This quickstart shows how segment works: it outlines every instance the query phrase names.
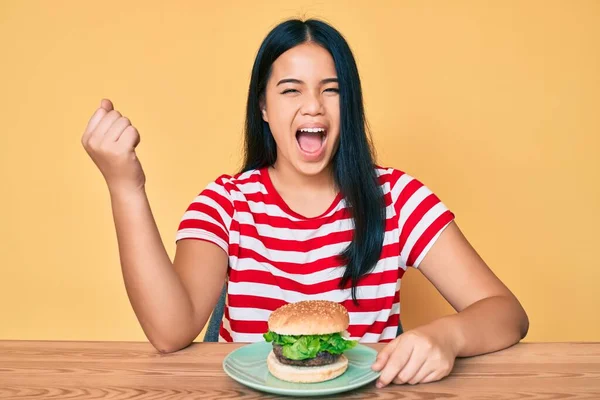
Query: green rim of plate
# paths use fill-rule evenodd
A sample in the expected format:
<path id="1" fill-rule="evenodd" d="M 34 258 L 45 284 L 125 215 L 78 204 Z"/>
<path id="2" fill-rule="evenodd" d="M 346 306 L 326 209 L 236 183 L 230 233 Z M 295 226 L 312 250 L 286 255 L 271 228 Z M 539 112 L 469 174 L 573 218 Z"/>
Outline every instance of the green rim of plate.
<path id="1" fill-rule="evenodd" d="M 377 357 L 377 351 L 369 347 L 360 344 L 344 353 L 349 361 L 348 369 L 341 375 L 331 380 L 318 383 L 297 383 L 287 382 L 274 377 L 267 369 L 266 359 L 272 348 L 272 344 L 267 342 L 256 342 L 241 347 L 228 354 L 223 361 L 223 368 L 227 375 L 236 381 L 244 385 L 260 391 L 282 395 L 305 396 L 321 396 L 349 391 L 365 385 L 377 379 L 381 373 L 373 371 L 371 367 Z"/>

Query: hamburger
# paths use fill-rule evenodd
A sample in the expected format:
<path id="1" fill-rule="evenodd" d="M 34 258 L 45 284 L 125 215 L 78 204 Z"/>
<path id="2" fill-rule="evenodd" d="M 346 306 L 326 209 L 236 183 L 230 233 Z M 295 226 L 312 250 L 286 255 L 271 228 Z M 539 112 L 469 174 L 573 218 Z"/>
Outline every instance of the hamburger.
<path id="1" fill-rule="evenodd" d="M 319 300 L 310 300 L 285 305 L 272 312 L 268 320 L 268 332 L 263 335 L 266 341 L 273 343 L 273 348 L 266 359 L 269 372 L 279 379 L 291 382 L 311 383 L 320 382 L 332 379 L 344 373 L 348 367 L 348 359 L 341 353 L 356 346 L 357 341 L 347 340 L 347 329 L 349 325 L 349 316 L 347 310 L 341 305 L 335 302 Z"/>

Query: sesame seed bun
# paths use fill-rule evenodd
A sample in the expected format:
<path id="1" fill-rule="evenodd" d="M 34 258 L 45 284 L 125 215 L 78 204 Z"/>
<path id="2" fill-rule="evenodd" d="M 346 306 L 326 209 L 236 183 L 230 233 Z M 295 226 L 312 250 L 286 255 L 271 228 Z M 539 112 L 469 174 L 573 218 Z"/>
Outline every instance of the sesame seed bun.
<path id="1" fill-rule="evenodd" d="M 343 374 L 348 369 L 348 359 L 342 355 L 335 363 L 322 366 L 306 367 L 301 367 L 283 364 L 278 359 L 272 350 L 267 357 L 267 363 L 268 369 L 272 375 L 279 379 L 290 382 L 307 383 L 323 382 L 337 377 Z"/>
<path id="2" fill-rule="evenodd" d="M 309 300 L 285 305 L 272 312 L 268 320 L 268 324 L 269 330 L 281 335 L 320 335 L 346 331 L 349 325 L 349 316 L 345 307 L 335 302 L 320 300 Z"/>

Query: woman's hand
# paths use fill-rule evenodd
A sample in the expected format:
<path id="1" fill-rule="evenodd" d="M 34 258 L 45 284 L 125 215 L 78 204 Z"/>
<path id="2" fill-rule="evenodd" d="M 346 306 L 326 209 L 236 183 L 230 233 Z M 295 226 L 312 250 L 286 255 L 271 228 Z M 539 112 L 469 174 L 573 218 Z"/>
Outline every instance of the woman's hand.
<path id="1" fill-rule="evenodd" d="M 140 141 L 140 137 L 137 130 L 131 123 L 129 119 L 122 116 L 120 112 L 114 110 L 111 100 L 103 99 L 100 106 L 91 117 L 81 139 L 82 144 L 87 152 L 101 172 L 105 179 L 111 192 L 118 190 L 123 191 L 142 189 L 145 184 L 145 176 L 135 150 Z"/>
<path id="2" fill-rule="evenodd" d="M 375 362 L 372 367 L 374 371 L 382 371 L 376 385 L 379 389 L 392 382 L 398 384 L 413 384 L 430 382 L 442 379 L 448 375 L 452 370 L 457 353 L 457 346 L 453 339 L 454 337 L 444 320 L 438 320 L 430 324 L 405 332 L 386 345 L 384 349 L 380 351 Z"/>

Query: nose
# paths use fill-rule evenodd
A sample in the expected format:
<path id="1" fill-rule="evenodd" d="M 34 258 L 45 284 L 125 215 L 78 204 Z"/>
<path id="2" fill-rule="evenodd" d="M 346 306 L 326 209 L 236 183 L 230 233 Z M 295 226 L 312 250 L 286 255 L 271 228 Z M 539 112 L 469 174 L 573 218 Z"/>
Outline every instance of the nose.
<path id="1" fill-rule="evenodd" d="M 302 105 L 302 114 L 307 115 L 318 115 L 323 114 L 324 110 L 322 98 L 318 92 L 316 93 L 310 93 L 306 95 L 304 101 Z"/>

